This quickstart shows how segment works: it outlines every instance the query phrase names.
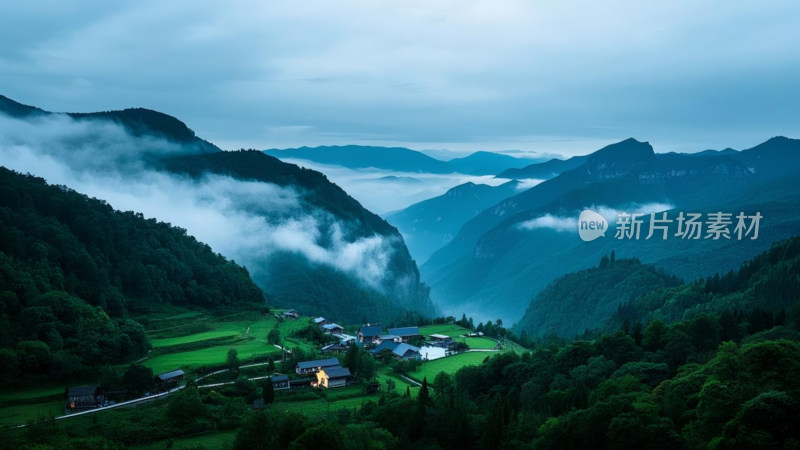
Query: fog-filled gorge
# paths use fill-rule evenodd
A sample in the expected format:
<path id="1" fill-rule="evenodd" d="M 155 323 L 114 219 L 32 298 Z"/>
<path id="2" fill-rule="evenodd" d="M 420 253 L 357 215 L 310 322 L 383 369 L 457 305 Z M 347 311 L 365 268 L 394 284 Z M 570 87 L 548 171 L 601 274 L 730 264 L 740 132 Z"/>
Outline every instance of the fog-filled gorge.
<path id="1" fill-rule="evenodd" d="M 154 159 L 193 151 L 179 144 L 147 135 L 134 137 L 121 125 L 100 119 L 78 120 L 59 114 L 17 119 L 0 114 L 0 160 L 4 166 L 23 173 L 31 173 L 44 178 L 52 184 L 59 184 L 106 201 L 116 209 L 140 212 L 145 216 L 180 226 L 216 251 L 245 265 L 256 275 L 265 268 L 258 263 L 276 251 L 287 251 L 302 254 L 312 262 L 326 265 L 354 275 L 371 287 L 381 289 L 395 243 L 385 236 L 355 236 L 351 231 L 354 225 L 340 221 L 328 212 L 311 207 L 295 189 L 262 182 L 239 180 L 228 176 L 208 175 L 195 179 L 153 169 L 149 162 Z"/>

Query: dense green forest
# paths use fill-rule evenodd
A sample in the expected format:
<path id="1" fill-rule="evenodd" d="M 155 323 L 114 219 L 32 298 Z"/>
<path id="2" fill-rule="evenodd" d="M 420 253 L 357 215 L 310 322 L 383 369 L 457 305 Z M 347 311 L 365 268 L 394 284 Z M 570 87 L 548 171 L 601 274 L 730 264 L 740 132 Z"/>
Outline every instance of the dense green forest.
<path id="1" fill-rule="evenodd" d="M 563 276 L 552 283 L 535 297 L 520 322 L 515 325 L 514 331 L 522 335 L 537 337 L 553 334 L 565 337 L 573 337 L 596 328 L 617 312 L 620 305 L 627 304 L 645 294 L 666 287 L 673 287 L 681 284 L 680 280 L 650 265 L 645 265 L 635 258 L 618 260 L 612 251 L 611 255 L 602 257 L 599 266 Z M 576 315 L 576 311 L 582 312 Z"/>
<path id="2" fill-rule="evenodd" d="M 482 365 L 464 367 L 453 375 L 444 372 L 424 381 L 416 396 L 386 388 L 375 400 L 367 400 L 358 409 L 339 411 L 318 422 L 296 413 L 286 413 L 273 404 L 271 390 L 261 389 L 268 406 L 262 410 L 253 410 L 246 399 L 255 397 L 259 388 L 246 380 L 219 391 L 202 391 L 190 386 L 160 407 L 132 410 L 128 415 L 103 418 L 68 427 L 52 421 L 41 422 L 0 442 L 0 448 L 117 448 L 217 430 L 236 430 L 235 449 L 299 449 L 323 446 L 328 449 L 717 449 L 800 449 L 800 316 L 800 304 L 795 297 L 778 310 L 738 304 L 672 323 L 654 319 L 644 323 L 623 321 L 619 329 L 596 334 L 592 339 L 565 340 L 551 337 L 528 342 L 530 351 L 504 353 L 486 359 Z M 779 244 L 729 275 L 712 278 L 698 285 L 731 295 L 765 287 L 765 298 L 792 295 L 800 285 L 796 272 L 785 278 L 781 271 L 794 266 L 800 237 Z M 767 289 L 783 279 L 780 293 Z"/>
<path id="3" fill-rule="evenodd" d="M 144 330 L 131 316 L 174 306 L 195 307 L 218 311 L 265 306 L 264 294 L 252 281 L 245 269 L 217 254 L 181 229 L 132 212 L 117 212 L 101 200 L 91 199 L 62 186 L 50 186 L 42 179 L 0 168 L 0 372 L 2 383 L 18 383 L 21 375 L 28 382 L 37 375 L 63 380 L 78 377 L 94 367 L 131 360 L 144 355 L 149 346 Z"/>

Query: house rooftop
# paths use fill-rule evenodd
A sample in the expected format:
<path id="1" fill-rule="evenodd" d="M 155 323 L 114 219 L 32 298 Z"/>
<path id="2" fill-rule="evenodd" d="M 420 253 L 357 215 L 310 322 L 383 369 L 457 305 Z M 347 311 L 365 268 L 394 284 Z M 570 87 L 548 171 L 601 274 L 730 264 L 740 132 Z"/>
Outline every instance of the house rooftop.
<path id="1" fill-rule="evenodd" d="M 369 325 L 367 326 L 362 326 L 359 330 L 362 336 L 369 337 L 376 337 L 382 334 L 382 327 L 379 325 Z"/>
<path id="2" fill-rule="evenodd" d="M 321 347 L 321 349 L 324 352 L 331 350 L 345 350 L 349 347 L 338 342 L 330 344 Z"/>
<path id="3" fill-rule="evenodd" d="M 401 345 L 400 344 L 391 340 L 384 340 L 378 345 L 370 351 L 374 354 L 376 354 L 384 350 L 394 350 L 397 346 Z"/>
<path id="4" fill-rule="evenodd" d="M 401 337 L 416 336 L 420 335 L 419 328 L 420 327 L 415 326 L 411 327 L 391 328 L 387 329 L 389 334 L 396 335 Z"/>
<path id="5" fill-rule="evenodd" d="M 318 317 L 313 320 L 313 322 L 316 324 L 318 324 L 325 321 L 327 320 L 323 317 Z"/>
<path id="6" fill-rule="evenodd" d="M 69 388 L 68 395 L 70 397 L 74 397 L 93 396 L 97 390 L 99 386 L 83 386 L 81 387 L 77 387 Z"/>
<path id="7" fill-rule="evenodd" d="M 449 336 L 441 334 L 431 334 L 430 337 L 431 338 L 439 340 L 448 340 L 453 338 Z"/>
<path id="8" fill-rule="evenodd" d="M 328 378 L 335 378 L 346 377 L 352 375 L 348 368 L 344 368 L 340 366 L 335 367 L 331 367 L 323 369 Z"/>
<path id="9" fill-rule="evenodd" d="M 180 370 L 176 370 L 160 374 L 156 376 L 159 380 L 164 381 L 173 378 L 186 375 L 184 371 L 179 369 Z"/>
<path id="10" fill-rule="evenodd" d="M 417 347 L 404 343 L 403 343 L 394 348 L 393 353 L 398 356 L 404 357 L 407 352 L 412 351 L 416 353 L 419 353 L 420 349 Z"/>
<path id="11" fill-rule="evenodd" d="M 308 369 L 320 367 L 328 367 L 340 365 L 339 359 L 335 358 L 329 358 L 321 360 L 316 360 L 299 362 L 297 365 L 298 368 L 303 369 Z"/>
<path id="12" fill-rule="evenodd" d="M 274 375 L 270 377 L 270 381 L 273 383 L 280 382 L 284 382 L 289 381 L 289 377 L 286 375 Z"/>
<path id="13" fill-rule="evenodd" d="M 332 324 L 328 324 L 321 326 L 325 329 L 328 330 L 337 329 L 335 328 L 343 329 L 344 327 L 335 323 L 330 323 Z"/>

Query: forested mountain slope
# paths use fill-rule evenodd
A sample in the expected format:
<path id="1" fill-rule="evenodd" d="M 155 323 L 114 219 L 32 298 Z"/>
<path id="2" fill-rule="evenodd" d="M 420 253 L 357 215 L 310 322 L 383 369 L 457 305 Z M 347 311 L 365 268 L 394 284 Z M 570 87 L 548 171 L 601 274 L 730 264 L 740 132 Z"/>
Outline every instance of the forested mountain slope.
<path id="1" fill-rule="evenodd" d="M 251 280 L 247 270 L 216 253 L 181 229 L 134 213 L 116 211 L 103 201 L 89 198 L 66 187 L 49 185 L 42 179 L 0 168 L 0 333 L 3 380 L 11 382 L 17 374 L 48 374 L 56 378 L 69 378 L 101 365 L 124 362 L 144 355 L 149 345 L 142 325 L 130 319 L 131 313 L 157 311 L 169 306 L 198 307 L 217 312 L 267 307 L 263 293 Z"/>

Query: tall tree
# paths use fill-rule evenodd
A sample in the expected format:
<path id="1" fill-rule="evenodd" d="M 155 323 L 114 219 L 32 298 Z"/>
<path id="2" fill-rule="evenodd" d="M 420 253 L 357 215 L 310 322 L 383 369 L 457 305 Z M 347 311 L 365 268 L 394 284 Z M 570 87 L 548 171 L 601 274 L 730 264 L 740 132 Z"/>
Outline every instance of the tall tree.
<path id="1" fill-rule="evenodd" d="M 418 402 L 422 405 L 427 407 L 430 403 L 430 395 L 428 387 L 427 377 L 424 377 L 422 382 L 418 396 Z"/>
<path id="2" fill-rule="evenodd" d="M 271 381 L 269 377 L 264 380 L 262 387 L 262 399 L 266 405 L 272 404 L 274 402 L 275 394 L 273 386 Z"/>
<path id="3" fill-rule="evenodd" d="M 227 354 L 226 361 L 226 365 L 229 371 L 234 372 L 238 372 L 240 365 L 240 361 L 238 357 L 238 353 L 236 349 L 231 348 Z"/>

